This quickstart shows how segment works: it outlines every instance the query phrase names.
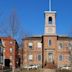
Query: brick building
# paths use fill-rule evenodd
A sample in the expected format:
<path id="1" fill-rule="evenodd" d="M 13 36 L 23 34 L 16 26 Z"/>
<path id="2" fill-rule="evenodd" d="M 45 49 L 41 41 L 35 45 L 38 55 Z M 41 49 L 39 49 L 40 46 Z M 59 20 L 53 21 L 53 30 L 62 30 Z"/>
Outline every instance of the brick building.
<path id="1" fill-rule="evenodd" d="M 56 32 L 56 11 L 45 11 L 44 13 L 45 19 L 44 34 L 45 35 L 37 36 L 27 37 L 23 39 L 23 67 L 28 65 L 35 64 L 37 65 L 38 64 L 42 66 L 43 67 L 49 68 L 54 67 L 58 67 L 67 66 L 65 65 L 69 66 L 70 64 L 70 50 L 72 47 L 72 38 L 67 36 L 57 35 Z"/>
<path id="2" fill-rule="evenodd" d="M 16 41 L 17 40 L 12 39 L 14 38 L 8 37 L 0 37 L 0 65 L 4 66 L 5 67 L 15 67 L 16 68 L 18 60 L 18 45 Z"/>

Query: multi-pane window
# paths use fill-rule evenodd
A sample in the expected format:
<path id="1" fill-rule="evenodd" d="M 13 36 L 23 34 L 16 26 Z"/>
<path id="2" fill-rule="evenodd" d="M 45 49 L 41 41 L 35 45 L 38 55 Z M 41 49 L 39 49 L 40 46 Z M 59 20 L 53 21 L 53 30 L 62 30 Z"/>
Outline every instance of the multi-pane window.
<path id="1" fill-rule="evenodd" d="M 29 61 L 32 61 L 33 59 L 33 55 L 31 53 L 28 57 Z"/>
<path id="2" fill-rule="evenodd" d="M 72 47 L 72 43 L 70 41 L 68 44 L 69 49 L 71 49 Z"/>
<path id="3" fill-rule="evenodd" d="M 10 44 L 13 44 L 12 40 L 11 42 L 10 40 Z"/>
<path id="4" fill-rule="evenodd" d="M 42 57 L 42 55 L 40 53 L 38 56 L 38 61 L 41 61 Z"/>
<path id="5" fill-rule="evenodd" d="M 71 61 L 71 56 L 69 54 L 67 57 L 68 61 Z"/>
<path id="6" fill-rule="evenodd" d="M 31 41 L 28 45 L 30 49 L 31 47 L 32 49 L 33 44 Z"/>
<path id="7" fill-rule="evenodd" d="M 62 61 L 63 59 L 63 55 L 59 55 L 59 61 Z"/>
<path id="8" fill-rule="evenodd" d="M 63 43 L 59 43 L 59 49 L 63 48 Z"/>
<path id="9" fill-rule="evenodd" d="M 10 48 L 10 52 L 12 53 L 13 52 L 13 48 Z"/>
<path id="10" fill-rule="evenodd" d="M 48 23 L 51 24 L 52 24 L 52 17 L 49 17 L 48 19 Z"/>
<path id="11" fill-rule="evenodd" d="M 40 42 L 38 42 L 37 45 L 38 48 L 42 48 L 42 43 Z"/>
<path id="12" fill-rule="evenodd" d="M 48 42 L 48 46 L 51 46 L 52 42 L 49 38 Z"/>

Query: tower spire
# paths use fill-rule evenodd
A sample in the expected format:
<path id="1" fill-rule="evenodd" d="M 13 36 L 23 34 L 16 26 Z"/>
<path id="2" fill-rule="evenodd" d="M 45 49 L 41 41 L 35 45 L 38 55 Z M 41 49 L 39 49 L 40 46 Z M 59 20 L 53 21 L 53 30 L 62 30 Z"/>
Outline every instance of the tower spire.
<path id="1" fill-rule="evenodd" d="M 49 0 L 49 11 L 51 11 L 51 0 Z"/>

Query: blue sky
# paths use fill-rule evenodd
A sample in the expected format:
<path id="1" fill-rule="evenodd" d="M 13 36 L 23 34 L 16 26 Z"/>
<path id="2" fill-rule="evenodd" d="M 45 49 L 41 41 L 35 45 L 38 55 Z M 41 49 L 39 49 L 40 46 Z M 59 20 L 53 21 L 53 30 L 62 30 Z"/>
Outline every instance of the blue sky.
<path id="1" fill-rule="evenodd" d="M 40 35 L 44 34 L 44 11 L 48 10 L 49 6 L 48 8 L 48 0 L 0 0 L 0 26 L 4 27 L 3 26 L 7 28 L 7 24 L 8 24 L 9 17 L 11 14 L 14 8 L 16 9 L 16 13 L 19 23 L 20 23 L 19 28 L 20 29 L 22 29 L 20 30 L 24 32 L 22 33 L 26 32 L 24 33 L 35 35 Z M 57 12 L 56 15 L 56 22 L 57 30 L 57 34 L 68 34 L 70 33 L 72 28 L 71 29 L 72 25 L 72 0 L 52 0 L 52 10 L 55 10 Z"/>

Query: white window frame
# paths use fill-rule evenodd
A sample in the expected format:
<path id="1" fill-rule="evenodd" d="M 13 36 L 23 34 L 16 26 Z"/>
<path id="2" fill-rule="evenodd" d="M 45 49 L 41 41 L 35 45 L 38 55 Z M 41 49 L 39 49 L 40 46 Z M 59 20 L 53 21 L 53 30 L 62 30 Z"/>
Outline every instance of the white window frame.
<path id="1" fill-rule="evenodd" d="M 34 45 L 32 44 L 34 43 L 30 42 L 28 44 L 29 49 L 31 45 L 32 46 Z"/>
<path id="2" fill-rule="evenodd" d="M 38 48 L 42 48 L 42 43 L 40 42 L 38 42 L 37 45 Z"/>
<path id="3" fill-rule="evenodd" d="M 12 40 L 11 42 L 10 40 L 10 44 L 13 44 Z"/>
<path id="4" fill-rule="evenodd" d="M 42 54 L 38 54 L 38 61 L 40 61 L 42 61 Z M 41 58 L 40 60 L 39 59 L 39 55 Z"/>
<path id="5" fill-rule="evenodd" d="M 10 53 L 14 52 L 13 51 L 13 48 L 10 48 Z"/>
<path id="6" fill-rule="evenodd" d="M 31 54 L 30 53 L 28 57 L 29 61 L 32 61 L 33 59 L 33 55 Z"/>
<path id="7" fill-rule="evenodd" d="M 58 49 L 62 49 L 63 47 L 63 42 L 59 42 L 58 45 Z M 62 47 L 61 45 L 62 43 Z"/>
<path id="8" fill-rule="evenodd" d="M 72 46 L 72 42 L 69 42 L 68 45 L 68 46 L 71 51 Z"/>
<path id="9" fill-rule="evenodd" d="M 61 53 L 58 57 L 59 62 L 60 61 L 63 61 L 64 57 Z M 62 59 L 60 59 L 60 56 L 62 56 Z"/>

